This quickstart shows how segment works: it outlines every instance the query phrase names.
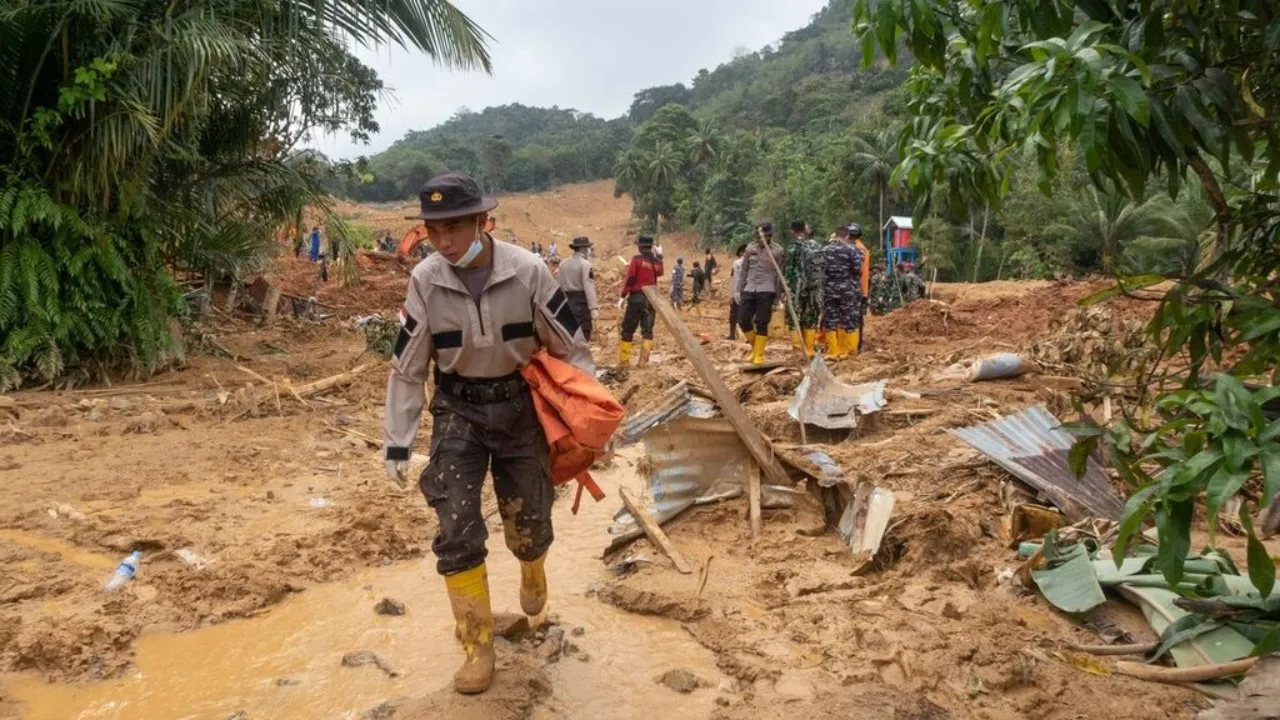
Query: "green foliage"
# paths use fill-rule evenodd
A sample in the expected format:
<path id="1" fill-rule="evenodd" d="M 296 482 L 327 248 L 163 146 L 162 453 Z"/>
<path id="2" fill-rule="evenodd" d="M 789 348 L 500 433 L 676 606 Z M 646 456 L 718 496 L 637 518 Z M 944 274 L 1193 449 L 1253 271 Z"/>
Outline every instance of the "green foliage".
<path id="1" fill-rule="evenodd" d="M 169 322 L 184 306 L 175 273 L 210 283 L 261 269 L 269 258 L 276 229 L 297 220 L 306 205 L 323 201 L 319 178 L 327 169 L 313 154 L 293 152 L 294 146 L 317 130 L 348 130 L 358 139 L 378 129 L 371 116 L 382 83 L 348 51 L 347 43 L 399 42 L 456 66 L 489 68 L 483 32 L 444 0 L 348 0 L 289 3 L 218 0 L 172 3 L 159 13 L 154 4 L 122 0 L 13 0 L 0 9 L 0 228 L 0 388 L 24 382 L 77 381 L 92 373 L 126 367 L 143 372 L 176 346 Z"/>
<path id="2" fill-rule="evenodd" d="M 1076 143 L 1095 188 L 1079 201 L 1073 231 L 1094 236 L 1103 258 L 1115 257 L 1128 241 L 1129 256 L 1180 248 L 1175 284 L 1164 296 L 1147 330 L 1166 363 L 1147 368 L 1137 380 L 1138 402 L 1107 430 L 1117 468 L 1133 488 L 1116 546 L 1117 559 L 1144 523 L 1153 518 L 1161 539 L 1157 567 L 1173 583 L 1181 576 L 1196 505 L 1203 497 L 1213 533 L 1219 509 L 1255 477 L 1262 483 L 1262 504 L 1270 503 L 1280 485 L 1279 420 L 1268 420 L 1264 408 L 1280 394 L 1280 288 L 1275 277 L 1280 264 L 1280 129 L 1275 120 L 1280 112 L 1280 7 L 1260 0 L 1208 3 L 1195 0 L 1045 1 L 950 0 L 933 4 L 857 0 L 854 24 L 870 63 L 877 45 L 891 57 L 901 39 L 921 62 L 912 72 L 908 103 L 917 117 L 902 135 L 906 156 L 897 173 L 914 189 L 927 194 L 944 185 L 952 198 L 998 205 L 1007 194 L 1020 158 L 1035 159 L 1044 191 L 1052 189 L 1062 148 Z M 1250 575 L 1266 595 L 1274 581 L 1274 566 L 1247 523 Z M 1174 207 L 1189 170 L 1199 182 L 1202 198 Z M 1154 285 L 1164 278 L 1158 275 L 1123 280 L 1110 295 Z M 1163 179 L 1169 197 L 1150 197 L 1147 185 Z M 1214 227 L 1208 239 L 1202 233 L 1206 220 Z"/>
<path id="3" fill-rule="evenodd" d="M 489 192 L 542 190 L 557 184 L 610 178 L 616 154 L 630 140 L 631 126 L 626 119 L 608 121 L 571 109 L 530 107 L 518 104 L 487 108 L 478 113 L 462 109 L 448 121 L 431 130 L 411 132 L 384 151 L 357 163 L 361 173 L 370 175 L 370 180 L 346 175 L 338 165 L 327 185 L 330 191 L 359 201 L 376 202 L 396 201 L 412 197 L 431 176 L 448 171 L 465 172 L 476 178 Z"/>

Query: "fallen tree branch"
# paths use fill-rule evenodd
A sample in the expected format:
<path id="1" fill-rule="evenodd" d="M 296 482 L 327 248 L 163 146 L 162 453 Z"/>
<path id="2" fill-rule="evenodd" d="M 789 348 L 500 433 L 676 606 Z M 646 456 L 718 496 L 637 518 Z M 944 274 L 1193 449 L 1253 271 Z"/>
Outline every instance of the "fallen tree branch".
<path id="1" fill-rule="evenodd" d="M 1121 661 L 1116 664 L 1116 672 L 1149 681 L 1173 684 L 1199 683 L 1245 673 L 1255 665 L 1260 658 L 1252 657 L 1228 663 L 1213 665 L 1204 665 L 1182 668 L 1159 667 L 1133 662 Z"/>
<path id="2" fill-rule="evenodd" d="M 1112 645 L 1085 645 L 1073 644 L 1069 646 L 1071 650 L 1101 656 L 1143 655 L 1155 649 L 1158 643 L 1154 642 L 1144 643 Z"/>

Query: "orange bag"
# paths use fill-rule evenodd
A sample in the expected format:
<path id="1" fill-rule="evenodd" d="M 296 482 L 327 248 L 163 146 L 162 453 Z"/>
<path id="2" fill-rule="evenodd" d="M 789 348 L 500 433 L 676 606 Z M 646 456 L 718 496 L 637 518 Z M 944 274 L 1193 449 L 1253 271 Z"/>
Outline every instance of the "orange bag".
<path id="1" fill-rule="evenodd" d="M 588 472 L 592 464 L 606 452 L 605 447 L 623 418 L 624 409 L 608 390 L 593 377 L 570 364 L 552 356 L 544 350 L 539 350 L 520 373 L 531 388 L 535 408 L 549 445 L 552 482 L 558 486 L 575 479 L 579 485 L 571 511 L 577 515 L 583 490 L 587 490 L 598 503 L 605 495 Z"/>

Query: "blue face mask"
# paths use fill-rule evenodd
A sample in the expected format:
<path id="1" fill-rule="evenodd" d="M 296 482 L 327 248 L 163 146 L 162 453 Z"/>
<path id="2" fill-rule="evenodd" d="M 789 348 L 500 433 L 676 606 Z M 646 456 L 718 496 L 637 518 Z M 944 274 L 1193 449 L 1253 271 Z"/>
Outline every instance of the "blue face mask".
<path id="1" fill-rule="evenodd" d="M 483 251 L 482 233 L 479 218 L 477 220 L 474 241 L 470 246 L 467 251 L 457 262 L 451 263 L 454 267 L 464 268 L 476 259 Z"/>

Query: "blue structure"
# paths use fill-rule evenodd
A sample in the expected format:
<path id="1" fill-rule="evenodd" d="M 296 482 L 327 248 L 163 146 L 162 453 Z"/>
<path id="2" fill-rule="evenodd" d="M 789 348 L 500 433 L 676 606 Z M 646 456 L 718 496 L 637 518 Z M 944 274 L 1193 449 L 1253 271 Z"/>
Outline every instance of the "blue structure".
<path id="1" fill-rule="evenodd" d="M 905 216 L 892 216 L 882 229 L 882 247 L 884 254 L 887 272 L 891 275 L 895 273 L 897 265 L 901 262 L 907 262 L 918 265 L 918 249 L 912 245 L 913 235 L 913 219 Z"/>

